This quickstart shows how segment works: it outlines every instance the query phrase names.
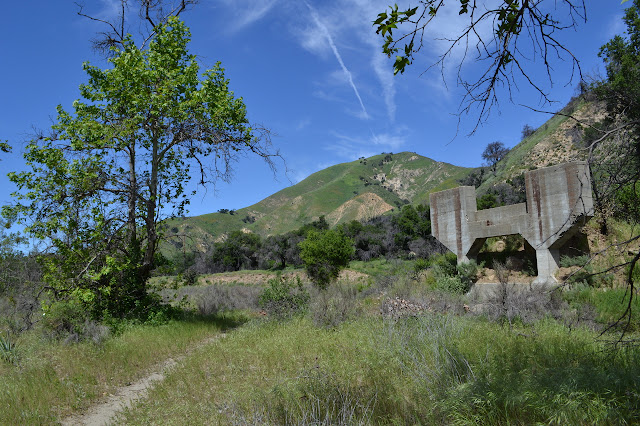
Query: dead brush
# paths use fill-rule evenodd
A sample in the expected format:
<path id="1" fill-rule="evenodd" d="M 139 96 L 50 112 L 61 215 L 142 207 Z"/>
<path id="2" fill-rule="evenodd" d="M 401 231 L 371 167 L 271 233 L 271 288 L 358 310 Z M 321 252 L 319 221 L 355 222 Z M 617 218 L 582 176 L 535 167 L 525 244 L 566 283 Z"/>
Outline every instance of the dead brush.
<path id="1" fill-rule="evenodd" d="M 198 312 L 202 315 L 206 316 L 229 310 L 240 309 L 256 309 L 258 306 L 258 299 L 261 289 L 253 286 L 234 285 L 230 286 L 218 285 L 211 285 L 204 287 L 183 288 L 177 293 L 185 295 L 190 299 L 195 301 Z"/>
<path id="2" fill-rule="evenodd" d="M 310 309 L 311 317 L 314 323 L 317 327 L 332 328 L 336 327 L 342 323 L 356 317 L 360 312 L 360 305 L 358 301 L 358 291 L 356 287 L 348 283 L 338 282 L 331 285 L 326 291 L 316 291 L 312 298 Z"/>
<path id="3" fill-rule="evenodd" d="M 485 316 L 494 321 L 505 321 L 511 327 L 516 319 L 524 323 L 529 324 L 548 316 L 561 320 L 567 319 L 571 313 L 568 305 L 562 298 L 558 289 L 546 288 L 538 288 L 522 284 L 517 284 L 510 282 L 509 278 L 512 265 L 508 262 L 504 264 L 500 262 L 494 261 L 493 266 L 498 282 L 494 290 L 481 297 L 478 294 L 474 295 L 477 308 L 475 312 Z"/>

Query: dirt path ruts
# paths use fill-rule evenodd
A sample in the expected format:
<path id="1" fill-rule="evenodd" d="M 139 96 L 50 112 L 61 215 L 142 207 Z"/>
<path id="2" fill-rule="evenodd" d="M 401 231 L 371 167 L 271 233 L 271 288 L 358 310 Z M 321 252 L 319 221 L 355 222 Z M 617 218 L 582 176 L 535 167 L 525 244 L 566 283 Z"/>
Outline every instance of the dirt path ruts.
<path id="1" fill-rule="evenodd" d="M 116 415 L 126 408 L 133 406 L 134 403 L 146 397 L 149 390 L 154 383 L 162 381 L 170 370 L 194 351 L 215 341 L 226 336 L 225 332 L 221 334 L 205 339 L 194 346 L 181 356 L 175 358 L 170 358 L 152 368 L 152 372 L 134 383 L 119 388 L 110 396 L 105 400 L 100 401 L 88 408 L 85 412 L 72 415 L 61 420 L 61 425 L 66 426 L 86 425 L 97 426 L 108 425 L 115 419 Z"/>

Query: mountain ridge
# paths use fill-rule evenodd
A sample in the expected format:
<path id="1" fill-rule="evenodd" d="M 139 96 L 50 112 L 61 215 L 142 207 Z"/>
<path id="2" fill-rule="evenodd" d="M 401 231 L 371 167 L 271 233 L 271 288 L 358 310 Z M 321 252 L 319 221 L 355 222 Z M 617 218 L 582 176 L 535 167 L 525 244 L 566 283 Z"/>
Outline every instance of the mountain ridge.
<path id="1" fill-rule="evenodd" d="M 298 183 L 285 188 L 249 206 L 231 212 L 225 211 L 184 218 L 175 218 L 168 221 L 168 232 L 174 251 L 186 243 L 198 250 L 203 250 L 213 242 L 222 240 L 230 232 L 238 230 L 255 233 L 263 237 L 293 231 L 323 216 L 332 226 L 353 220 L 365 220 L 377 215 L 388 214 L 405 205 L 428 203 L 429 193 L 458 186 L 458 181 L 481 169 L 462 167 L 432 159 L 413 152 L 380 154 L 334 165 L 313 173 Z M 601 106 L 578 97 L 571 100 L 562 110 L 511 149 L 504 159 L 498 163 L 494 173 L 485 176 L 478 188 L 479 195 L 495 185 L 513 178 L 532 168 L 542 167 L 581 158 L 580 142 L 584 133 L 584 126 L 595 122 L 601 114 Z M 188 243 L 175 237 L 179 235 L 189 235 L 192 241 Z M 571 119 L 568 115 L 574 115 L 578 120 Z"/>

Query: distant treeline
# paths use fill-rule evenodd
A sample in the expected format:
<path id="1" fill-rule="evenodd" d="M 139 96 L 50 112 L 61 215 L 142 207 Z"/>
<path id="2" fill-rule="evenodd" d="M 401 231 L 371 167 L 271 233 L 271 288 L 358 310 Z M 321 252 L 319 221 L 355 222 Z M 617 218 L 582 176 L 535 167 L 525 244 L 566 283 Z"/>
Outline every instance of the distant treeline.
<path id="1" fill-rule="evenodd" d="M 319 219 L 296 230 L 285 234 L 263 238 L 256 234 L 239 231 L 230 232 L 224 241 L 215 243 L 206 253 L 182 253 L 171 261 L 163 258 L 158 259 L 157 274 L 181 273 L 188 269 L 200 273 L 210 273 L 234 271 L 246 269 L 283 269 L 289 266 L 302 267 L 299 244 L 310 230 L 322 231 L 330 229 L 323 215 Z M 336 226 L 336 230 L 354 240 L 355 252 L 353 259 L 366 261 L 380 257 L 395 258 L 427 257 L 435 253 L 443 253 L 446 249 L 431 235 L 431 228 L 429 207 L 424 205 L 406 205 L 395 214 L 382 216 L 361 222 L 355 220 Z"/>

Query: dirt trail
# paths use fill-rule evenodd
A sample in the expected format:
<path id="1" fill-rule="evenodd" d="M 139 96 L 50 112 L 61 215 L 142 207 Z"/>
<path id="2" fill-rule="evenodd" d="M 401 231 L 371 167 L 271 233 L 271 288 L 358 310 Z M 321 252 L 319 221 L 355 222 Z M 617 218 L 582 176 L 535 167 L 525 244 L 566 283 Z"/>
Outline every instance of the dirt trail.
<path id="1" fill-rule="evenodd" d="M 227 336 L 224 332 L 221 334 L 208 338 L 198 343 L 181 356 L 175 358 L 170 358 L 152 368 L 152 372 L 146 376 L 135 382 L 119 388 L 108 398 L 93 405 L 84 412 L 79 414 L 75 414 L 61 420 L 61 425 L 66 426 L 87 425 L 96 426 L 109 425 L 121 411 L 132 406 L 138 401 L 145 398 L 150 388 L 157 382 L 164 380 L 166 374 L 180 362 L 196 350 Z"/>

